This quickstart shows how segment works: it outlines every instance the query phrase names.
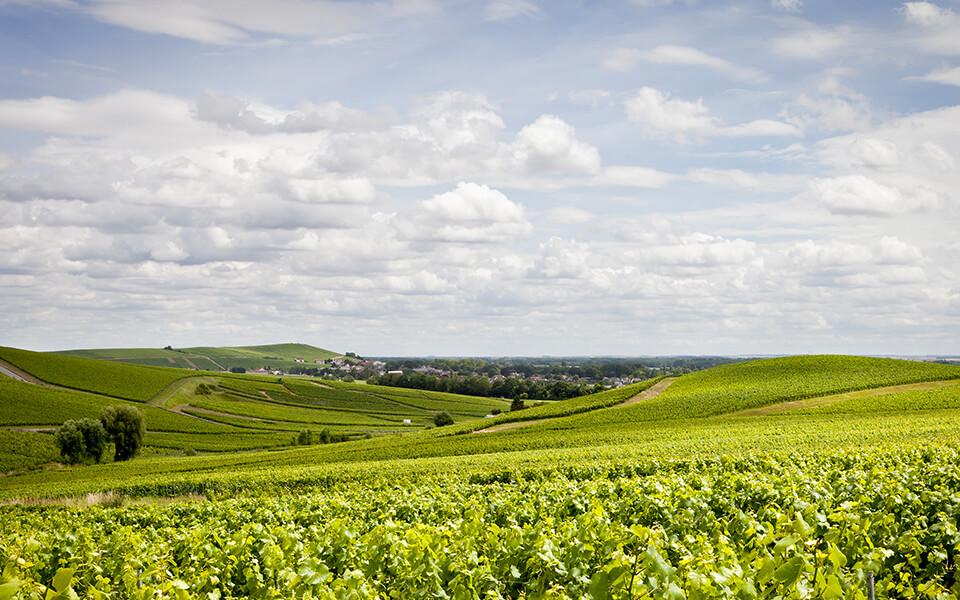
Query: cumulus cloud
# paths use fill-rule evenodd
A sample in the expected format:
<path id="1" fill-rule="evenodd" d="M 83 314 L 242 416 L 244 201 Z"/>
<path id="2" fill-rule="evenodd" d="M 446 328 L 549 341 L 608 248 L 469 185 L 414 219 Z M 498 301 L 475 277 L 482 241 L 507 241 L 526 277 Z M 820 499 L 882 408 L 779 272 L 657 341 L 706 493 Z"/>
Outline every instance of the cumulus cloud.
<path id="1" fill-rule="evenodd" d="M 624 103 L 629 120 L 638 124 L 649 135 L 666 135 L 682 141 L 713 136 L 736 137 L 793 136 L 799 135 L 799 130 L 793 125 L 773 120 L 761 119 L 733 125 L 728 125 L 711 114 L 702 99 L 688 100 L 674 98 L 656 89 L 649 87 L 642 87 Z"/>
<path id="2" fill-rule="evenodd" d="M 509 240 L 528 235 L 532 229 L 523 206 L 510 200 L 502 193 L 485 185 L 461 181 L 454 190 L 439 194 L 418 204 L 412 219 L 403 226 L 405 235 L 413 239 L 460 243 L 485 243 Z"/>
<path id="3" fill-rule="evenodd" d="M 573 127 L 556 116 L 545 115 L 540 117 L 533 123 L 520 130 L 511 146 L 514 158 L 524 169 L 532 172 L 551 171 L 565 171 L 593 173 L 600 169 L 600 155 L 596 148 L 579 140 Z"/>

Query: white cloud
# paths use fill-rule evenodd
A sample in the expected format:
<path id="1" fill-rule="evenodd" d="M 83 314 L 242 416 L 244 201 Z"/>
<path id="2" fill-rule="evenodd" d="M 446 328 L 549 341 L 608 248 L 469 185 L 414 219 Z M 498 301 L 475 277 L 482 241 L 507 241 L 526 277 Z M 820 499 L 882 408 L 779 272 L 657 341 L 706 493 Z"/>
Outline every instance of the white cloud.
<path id="1" fill-rule="evenodd" d="M 809 26 L 802 29 L 788 33 L 773 40 L 773 48 L 776 53 L 789 58 L 811 60 L 827 60 L 843 53 L 856 46 L 859 40 L 859 36 L 851 27 L 843 26 L 832 28 L 821 28 Z"/>
<path id="2" fill-rule="evenodd" d="M 648 134 L 673 136 L 678 141 L 714 136 L 735 137 L 793 136 L 800 134 L 798 129 L 792 125 L 777 121 L 762 119 L 734 125 L 727 125 L 712 115 L 701 99 L 691 100 L 675 99 L 654 88 L 643 87 L 624 103 L 629 120 L 639 124 Z"/>
<path id="3" fill-rule="evenodd" d="M 592 184 L 598 186 L 615 186 L 658 189 L 666 186 L 677 179 L 677 175 L 649 168 L 634 166 L 613 165 L 605 168 L 591 180 Z"/>
<path id="4" fill-rule="evenodd" d="M 625 67 L 631 64 L 631 60 L 625 57 L 629 56 L 638 61 L 640 60 L 656 64 L 689 66 L 700 67 L 716 71 L 737 80 L 755 83 L 764 81 L 767 77 L 763 72 L 753 68 L 739 66 L 727 60 L 703 52 L 693 47 L 672 45 L 659 45 L 649 50 L 636 53 L 635 55 L 624 55 L 619 58 L 623 62 L 618 66 Z M 613 62 L 617 64 L 616 59 L 612 58 Z M 626 70 L 622 68 L 618 70 Z"/>
<path id="5" fill-rule="evenodd" d="M 922 76 L 912 77 L 911 79 L 931 82 L 955 86 L 960 86 L 960 67 L 943 67 L 945 68 L 936 69 Z"/>
<path id="6" fill-rule="evenodd" d="M 578 225 L 587 223 L 595 219 L 595 215 L 588 211 L 574 207 L 558 207 L 549 210 L 546 215 L 548 220 L 554 223 L 562 225 Z"/>
<path id="7" fill-rule="evenodd" d="M 903 4 L 903 11 L 906 20 L 910 23 L 926 27 L 931 27 L 944 23 L 942 22 L 952 20 L 955 16 L 951 10 L 942 8 L 935 4 L 923 1 L 917 2 L 907 2 Z"/>
<path id="8" fill-rule="evenodd" d="M 921 210 L 937 209 L 941 202 L 937 193 L 928 187 L 918 186 L 908 191 L 884 184 L 864 175 L 846 175 L 835 177 L 814 179 L 811 183 L 811 191 L 815 200 L 832 213 L 844 215 L 889 216 Z"/>
<path id="9" fill-rule="evenodd" d="M 534 122 L 520 130 L 510 147 L 515 161 L 527 172 L 551 172 L 560 171 L 594 173 L 600 169 L 600 155 L 596 148 L 579 140 L 573 127 L 566 123 L 558 117 L 551 115 L 543 115 Z"/>
<path id="10" fill-rule="evenodd" d="M 542 11 L 535 3 L 525 0 L 490 0 L 484 8 L 484 18 L 489 21 L 502 21 L 524 16 L 532 16 Z"/>
<path id="11" fill-rule="evenodd" d="M 847 87 L 835 75 L 828 75 L 818 82 L 816 94 L 803 93 L 784 106 L 780 114 L 786 121 L 803 130 L 835 131 L 864 129 L 871 124 L 873 118 L 872 110 L 866 97 Z"/>
<path id="12" fill-rule="evenodd" d="M 948 8 L 944 8 L 929 2 L 906 2 L 903 6 L 903 13 L 907 23 L 920 29 L 911 41 L 913 46 L 927 52 L 938 54 L 955 55 L 960 55 L 960 15 Z"/>
<path id="13" fill-rule="evenodd" d="M 528 235 L 532 229 L 523 206 L 511 201 L 502 193 L 487 186 L 474 183 L 460 182 L 454 190 L 440 194 L 418 204 L 412 220 L 405 228 L 404 234 L 413 239 L 460 243 L 478 243 L 504 241 Z"/>
<path id="14" fill-rule="evenodd" d="M 146 0 L 94 0 L 90 3 L 73 5 L 106 23 L 147 33 L 162 34 L 209 44 L 234 44 L 246 41 L 253 35 L 262 34 L 286 36 L 327 38 L 344 34 L 355 35 L 357 31 L 376 26 L 384 21 L 414 16 L 433 10 L 433 3 L 425 0 L 396 0 L 392 2 L 374 3 L 292 0 L 277 0 L 270 2 L 246 2 L 241 7 L 228 0 L 186 0 L 157 9 L 155 4 Z"/>

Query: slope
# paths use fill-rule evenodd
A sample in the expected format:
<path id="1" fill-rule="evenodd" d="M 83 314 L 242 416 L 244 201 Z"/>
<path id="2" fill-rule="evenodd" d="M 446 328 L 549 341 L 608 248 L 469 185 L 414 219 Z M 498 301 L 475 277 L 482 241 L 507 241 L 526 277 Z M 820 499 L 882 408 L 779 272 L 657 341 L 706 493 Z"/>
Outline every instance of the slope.
<path id="1" fill-rule="evenodd" d="M 238 367 L 247 369 L 268 368 L 287 369 L 306 363 L 312 363 L 342 356 L 336 352 L 304 344 L 289 343 L 256 346 L 218 347 L 197 347 L 170 349 L 150 348 L 123 348 L 85 349 L 61 351 L 57 354 L 145 365 L 216 371 L 223 371 Z"/>

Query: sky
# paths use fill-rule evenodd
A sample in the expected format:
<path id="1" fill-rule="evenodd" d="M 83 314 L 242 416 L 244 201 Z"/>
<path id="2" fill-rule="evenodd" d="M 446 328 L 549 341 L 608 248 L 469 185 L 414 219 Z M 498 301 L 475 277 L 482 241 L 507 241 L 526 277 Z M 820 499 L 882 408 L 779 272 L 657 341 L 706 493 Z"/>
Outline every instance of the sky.
<path id="1" fill-rule="evenodd" d="M 726 1 L 688 0 L 339 0 L 0 0 L 0 344 L 40 350 L 99 347 L 226 345 L 296 342 L 370 355 L 952 354 L 960 347 L 960 0 L 916 2 L 785 0 Z"/>

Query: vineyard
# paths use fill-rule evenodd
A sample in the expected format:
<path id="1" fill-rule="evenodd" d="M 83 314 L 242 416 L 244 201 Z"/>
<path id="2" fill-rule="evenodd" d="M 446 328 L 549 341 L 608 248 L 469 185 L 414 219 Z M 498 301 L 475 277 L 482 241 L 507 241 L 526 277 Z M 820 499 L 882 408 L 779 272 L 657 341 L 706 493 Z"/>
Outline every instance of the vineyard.
<path id="1" fill-rule="evenodd" d="M 400 483 L 381 476 L 377 481 L 335 484 L 315 494 L 241 498 L 113 508 L 21 507 L 1 511 L 3 591 L 41 598 L 49 587 L 62 594 L 69 588 L 94 597 L 154 598 L 160 596 L 219 597 L 386 597 L 717 598 L 788 597 L 863 598 L 867 572 L 875 573 L 881 597 L 952 597 L 960 591 L 955 569 L 960 543 L 956 520 L 960 510 L 960 454 L 951 449 L 917 449 L 908 451 L 700 460 L 637 463 L 617 469 L 589 469 L 526 479 L 503 473 L 467 479 L 447 475 Z"/>
<path id="2" fill-rule="evenodd" d="M 637 396 L 656 381 L 486 419 L 479 418 L 499 401 L 355 384 L 203 374 L 199 379 L 217 382 L 216 393 L 196 394 L 196 376 L 139 406 L 230 433 L 200 433 L 178 425 L 148 432 L 156 451 L 131 462 L 29 471 L 0 480 L 0 599 L 54 597 L 153 598 L 162 597 L 487 598 L 866 598 L 868 576 L 873 577 L 879 598 L 957 598 L 960 594 L 956 563 L 960 554 L 960 369 L 943 365 L 850 357 L 796 357 L 728 365 L 662 382 L 657 396 Z M 99 410 L 98 395 L 0 380 L 24 401 L 0 405 L 5 421 L 23 423 Z M 349 431 L 380 431 L 370 439 L 301 448 L 256 450 L 282 441 L 295 428 L 329 421 Z M 9 456 L 51 460 L 36 443 L 41 434 L 20 431 L 4 438 L 0 461 Z M 450 428 L 401 430 L 396 424 L 405 417 L 416 423 L 440 405 L 463 420 Z M 479 435 L 477 428 L 513 422 L 525 427 Z M 196 443 L 197 457 L 163 452 Z"/>

